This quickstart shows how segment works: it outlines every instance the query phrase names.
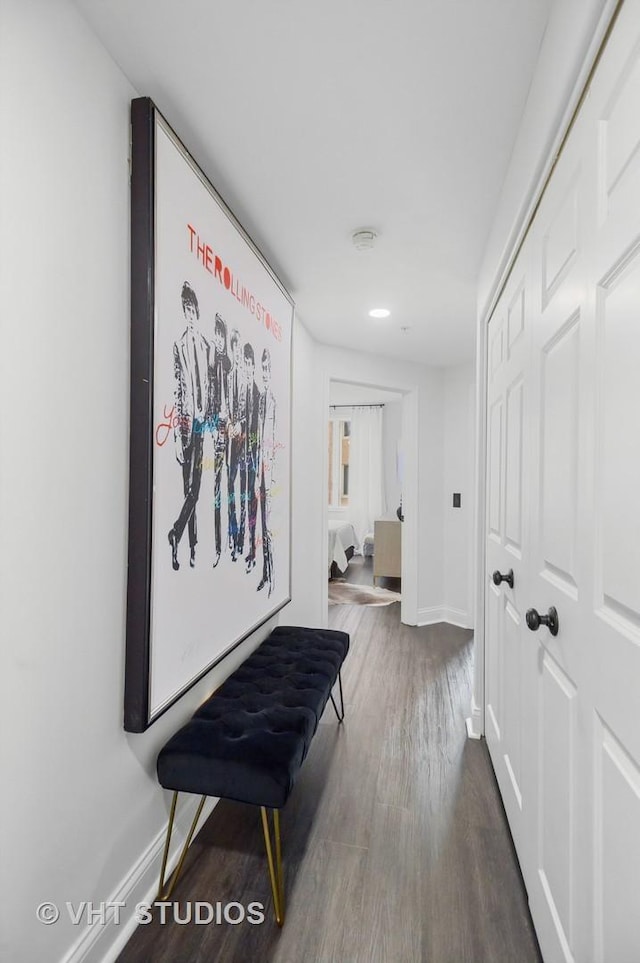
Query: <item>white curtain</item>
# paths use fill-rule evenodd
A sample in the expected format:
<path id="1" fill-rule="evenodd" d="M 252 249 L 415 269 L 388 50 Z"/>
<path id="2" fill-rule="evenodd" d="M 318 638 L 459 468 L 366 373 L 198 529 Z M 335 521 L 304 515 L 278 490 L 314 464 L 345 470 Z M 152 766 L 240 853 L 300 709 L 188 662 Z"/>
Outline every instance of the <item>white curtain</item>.
<path id="1" fill-rule="evenodd" d="M 373 520 L 381 517 L 385 509 L 382 446 L 382 422 L 383 410 L 381 406 L 374 407 L 354 407 L 351 416 L 351 429 L 349 451 L 349 515 L 356 532 L 360 547 L 366 534 L 373 531 Z"/>

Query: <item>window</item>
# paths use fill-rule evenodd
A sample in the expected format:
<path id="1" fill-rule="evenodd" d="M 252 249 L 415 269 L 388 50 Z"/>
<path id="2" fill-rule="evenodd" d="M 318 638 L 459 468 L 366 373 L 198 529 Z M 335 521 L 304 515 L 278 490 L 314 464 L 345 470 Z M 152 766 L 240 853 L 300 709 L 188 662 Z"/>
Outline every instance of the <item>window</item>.
<path id="1" fill-rule="evenodd" d="M 350 421 L 346 419 L 333 418 L 329 421 L 328 452 L 328 472 L 329 506 L 333 508 L 346 507 L 349 503 L 349 456 L 350 434 Z"/>

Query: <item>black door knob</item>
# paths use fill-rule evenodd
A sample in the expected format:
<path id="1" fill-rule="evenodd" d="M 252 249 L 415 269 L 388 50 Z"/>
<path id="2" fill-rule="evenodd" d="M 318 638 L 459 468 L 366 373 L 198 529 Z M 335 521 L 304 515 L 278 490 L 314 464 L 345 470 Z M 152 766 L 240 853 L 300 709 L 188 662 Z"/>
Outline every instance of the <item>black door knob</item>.
<path id="1" fill-rule="evenodd" d="M 495 585 L 498 586 L 504 581 L 513 589 L 514 585 L 514 574 L 511 568 L 506 575 L 501 573 L 497 570 L 493 572 L 492 579 Z"/>
<path id="2" fill-rule="evenodd" d="M 525 617 L 528 628 L 533 631 L 537 631 L 541 625 L 547 626 L 552 636 L 558 635 L 559 625 L 558 614 L 556 608 L 551 606 L 548 611 L 547 615 L 540 615 L 535 608 L 528 609 Z"/>

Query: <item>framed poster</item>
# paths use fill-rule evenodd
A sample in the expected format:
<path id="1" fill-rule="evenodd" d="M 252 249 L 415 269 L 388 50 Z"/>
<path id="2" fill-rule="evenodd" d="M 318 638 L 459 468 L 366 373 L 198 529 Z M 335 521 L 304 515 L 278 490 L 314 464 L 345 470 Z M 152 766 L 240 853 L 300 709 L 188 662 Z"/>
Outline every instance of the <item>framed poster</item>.
<path id="1" fill-rule="evenodd" d="M 142 732 L 215 664 L 290 600 L 290 427 L 293 302 L 265 260 L 149 98 L 132 100 L 131 247 L 131 398 L 129 545 L 125 696 L 125 730 Z"/>

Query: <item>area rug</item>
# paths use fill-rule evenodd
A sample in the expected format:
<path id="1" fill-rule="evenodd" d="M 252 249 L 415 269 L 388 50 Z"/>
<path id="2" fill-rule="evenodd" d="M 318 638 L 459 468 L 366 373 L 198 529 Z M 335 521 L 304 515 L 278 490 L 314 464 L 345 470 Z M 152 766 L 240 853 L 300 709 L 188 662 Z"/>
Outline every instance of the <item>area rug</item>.
<path id="1" fill-rule="evenodd" d="M 328 587 L 328 599 L 330 605 L 342 604 L 355 605 L 387 605 L 401 600 L 400 593 L 381 588 L 364 585 L 360 585 L 337 580 L 330 580 Z"/>

